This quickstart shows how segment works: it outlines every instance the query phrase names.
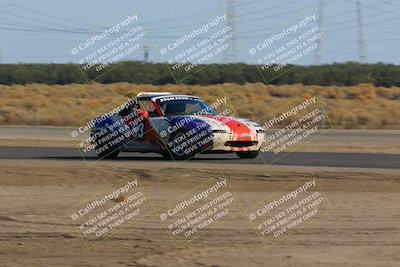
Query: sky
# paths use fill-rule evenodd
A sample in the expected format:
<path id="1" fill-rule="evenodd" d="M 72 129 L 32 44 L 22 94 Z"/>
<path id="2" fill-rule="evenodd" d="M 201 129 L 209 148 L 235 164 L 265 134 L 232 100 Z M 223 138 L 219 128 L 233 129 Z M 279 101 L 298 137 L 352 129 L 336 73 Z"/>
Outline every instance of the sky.
<path id="1" fill-rule="evenodd" d="M 327 63 L 353 61 L 360 61 L 359 30 L 357 16 L 357 0 L 323 0 L 322 19 L 320 21 L 320 0 L 283 0 L 279 1 L 261 0 L 168 0 L 116 0 L 112 1 L 98 0 L 0 0 L 0 63 L 59 63 L 78 62 L 80 58 L 72 54 L 70 50 L 94 35 L 119 23 L 128 17 L 137 14 L 138 18 L 134 25 L 140 25 L 146 34 L 140 41 L 140 48 L 126 56 L 123 60 L 143 60 L 145 47 L 148 49 L 148 61 L 153 62 L 165 62 L 169 59 L 160 53 L 160 49 L 165 48 L 183 35 L 190 33 L 225 13 L 229 18 L 217 27 L 230 25 L 236 34 L 229 42 L 230 49 L 209 60 L 217 63 L 240 62 L 256 64 L 258 58 L 249 54 L 249 49 L 254 48 L 273 34 L 278 33 L 308 16 L 316 15 L 316 20 L 313 25 L 321 25 L 323 34 L 319 42 L 320 63 Z M 360 0 L 362 18 L 365 62 L 370 63 L 382 62 L 400 64 L 400 54 L 398 49 L 400 42 L 400 0 Z M 296 60 L 296 64 L 307 65 L 316 63 L 315 50 Z M 184 48 L 199 42 L 201 36 L 187 42 Z M 281 41 L 282 45 L 296 36 L 292 35 Z M 117 35 L 111 35 L 105 42 L 112 41 Z M 179 51 L 185 50 L 182 45 Z M 277 48 L 269 47 L 272 51 Z"/>

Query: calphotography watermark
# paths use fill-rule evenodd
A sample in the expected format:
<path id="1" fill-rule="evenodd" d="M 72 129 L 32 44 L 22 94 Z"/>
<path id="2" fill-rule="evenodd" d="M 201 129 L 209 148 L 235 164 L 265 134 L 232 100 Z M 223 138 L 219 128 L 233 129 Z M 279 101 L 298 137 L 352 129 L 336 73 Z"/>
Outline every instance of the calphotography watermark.
<path id="1" fill-rule="evenodd" d="M 138 14 L 132 14 L 134 15 L 129 15 L 119 22 L 112 26 L 91 36 L 87 39 L 79 43 L 70 50 L 71 53 L 79 63 L 81 66 L 82 72 L 87 80 L 95 80 L 112 69 L 122 62 L 130 59 L 132 55 L 142 47 L 142 41 L 146 34 L 146 32 L 140 24 Z"/>
<path id="2" fill-rule="evenodd" d="M 262 158 L 265 163 L 274 163 L 288 153 L 299 147 L 299 145 L 317 135 L 318 135 L 331 128 L 330 122 L 321 104 L 318 102 L 317 97 L 308 97 L 301 101 L 296 101 L 283 108 L 282 112 L 269 116 L 267 116 L 259 121 L 259 123 L 265 131 L 265 138 L 260 149 L 261 152 L 271 152 L 266 154 L 262 153 Z"/>
<path id="3" fill-rule="evenodd" d="M 182 81 L 205 67 L 212 62 L 217 60 L 226 52 L 230 45 L 230 41 L 236 36 L 231 26 L 227 25 L 227 14 L 220 14 L 222 15 L 217 15 L 204 24 L 189 31 L 160 49 L 160 54 L 165 62 L 167 62 L 172 75 L 176 82 Z"/>
<path id="4" fill-rule="evenodd" d="M 152 211 L 145 193 L 139 182 L 138 177 L 132 175 L 125 180 L 114 190 L 102 194 L 86 203 L 71 213 L 70 216 L 74 224 L 77 228 L 83 238 L 88 239 L 94 239 L 108 237 L 127 225 L 135 221 L 136 219 L 144 214 Z"/>
<path id="5" fill-rule="evenodd" d="M 317 48 L 318 44 L 318 40 L 322 38 L 324 34 L 323 30 L 318 26 L 317 19 L 315 14 L 311 14 L 304 17 L 296 23 L 286 27 L 279 31 L 267 35 L 265 39 L 256 43 L 251 47 L 249 49 L 249 54 L 257 63 L 258 68 L 266 82 L 286 71 L 288 65 L 298 64 L 300 59 L 313 53 Z"/>
<path id="6" fill-rule="evenodd" d="M 73 125 L 67 128 L 68 133 L 76 143 L 83 158 L 86 158 L 94 153 L 100 158 L 107 158 L 118 152 L 122 147 L 136 139 L 143 137 L 145 133 L 146 117 L 146 112 L 140 109 L 136 99 L 132 98 L 126 102 L 100 115 L 94 115 L 94 118 L 85 118 L 80 120 Z"/>
<path id="7" fill-rule="evenodd" d="M 224 176 L 220 176 L 198 187 L 178 200 L 174 203 L 169 204 L 161 210 L 159 217 L 161 222 L 165 225 L 166 229 L 172 240 L 177 247 L 183 247 L 192 240 L 219 224 L 228 217 L 234 204 L 237 200 L 228 183 L 228 178 Z"/>
<path id="8" fill-rule="evenodd" d="M 253 224 L 259 237 L 266 246 L 274 245 L 294 233 L 295 230 L 303 227 L 313 220 L 320 218 L 330 211 L 330 205 L 329 201 L 317 182 L 317 179 L 312 175 L 308 175 L 303 178 L 291 184 L 273 196 L 266 199 L 257 204 L 248 214 L 248 218 Z"/>

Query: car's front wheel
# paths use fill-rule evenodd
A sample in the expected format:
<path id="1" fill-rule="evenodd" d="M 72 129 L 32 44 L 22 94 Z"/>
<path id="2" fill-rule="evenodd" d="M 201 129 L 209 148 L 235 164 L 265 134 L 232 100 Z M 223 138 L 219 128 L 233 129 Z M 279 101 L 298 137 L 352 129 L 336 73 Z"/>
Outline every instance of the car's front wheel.
<path id="1" fill-rule="evenodd" d="M 239 158 L 244 158 L 242 159 L 248 158 L 246 159 L 256 158 L 258 156 L 259 152 L 260 151 L 244 151 L 240 152 L 236 152 L 236 153 Z"/>
<path id="2" fill-rule="evenodd" d="M 118 149 L 113 151 L 108 151 L 97 154 L 98 158 L 101 159 L 114 159 L 118 157 L 120 151 Z"/>
<path id="3" fill-rule="evenodd" d="M 187 141 L 186 135 L 184 131 L 180 131 L 175 134 L 172 135 L 168 143 L 168 152 L 166 152 L 166 158 L 169 158 L 175 160 L 187 160 L 195 156 L 196 152 L 197 152 L 196 149 L 192 149 L 193 144 L 188 140 Z"/>
<path id="4" fill-rule="evenodd" d="M 169 153 L 172 159 L 177 160 L 186 160 L 194 158 L 199 153 L 212 145 L 212 141 L 209 134 L 207 134 L 208 129 L 201 131 L 197 130 L 193 130 L 187 131 L 183 130 L 173 133 L 169 139 L 167 147 Z"/>

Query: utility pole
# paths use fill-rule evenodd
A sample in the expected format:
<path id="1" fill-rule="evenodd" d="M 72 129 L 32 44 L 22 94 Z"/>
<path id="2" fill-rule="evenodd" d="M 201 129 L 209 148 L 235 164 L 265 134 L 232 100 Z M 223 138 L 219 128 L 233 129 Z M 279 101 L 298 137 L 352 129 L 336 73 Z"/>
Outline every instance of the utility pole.
<path id="1" fill-rule="evenodd" d="M 314 58 L 314 63 L 315 65 L 319 65 L 321 61 L 322 47 L 322 34 L 321 37 L 317 39 L 317 47 L 315 51 Z M 324 10 L 325 0 L 320 0 L 319 9 L 319 13 L 318 22 L 319 32 L 322 33 L 323 31 L 324 12 Z"/>
<path id="2" fill-rule="evenodd" d="M 144 48 L 144 59 L 146 63 L 148 62 L 149 54 L 149 46 L 145 45 L 147 46 L 142 47 Z"/>
<path id="3" fill-rule="evenodd" d="M 361 63 L 366 63 L 366 46 L 365 42 L 363 24 L 362 15 L 361 4 L 360 0 L 357 0 L 357 17 L 358 35 L 358 39 L 359 59 Z"/>
<path id="4" fill-rule="evenodd" d="M 229 39 L 228 43 L 229 45 L 225 53 L 227 62 L 233 62 L 236 58 L 236 45 L 235 41 L 236 37 L 236 30 L 234 18 L 235 18 L 235 12 L 234 8 L 236 0 L 226 0 L 227 10 L 227 26 L 231 27 L 231 32 L 233 32 L 233 36 Z"/>

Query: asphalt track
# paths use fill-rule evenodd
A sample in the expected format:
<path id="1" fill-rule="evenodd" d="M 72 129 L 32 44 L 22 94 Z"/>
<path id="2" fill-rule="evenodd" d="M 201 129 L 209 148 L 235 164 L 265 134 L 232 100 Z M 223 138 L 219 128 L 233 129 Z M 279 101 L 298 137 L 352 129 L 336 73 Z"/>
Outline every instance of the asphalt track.
<path id="1" fill-rule="evenodd" d="M 293 152 L 286 154 L 274 155 L 271 153 L 263 153 L 258 157 L 254 159 L 238 159 L 235 154 L 211 155 L 199 155 L 190 161 L 192 163 L 207 163 L 230 164 L 265 164 L 299 166 L 339 167 L 376 168 L 400 169 L 400 155 L 396 154 L 358 153 L 332 153 L 310 152 Z M 0 159 L 6 159 L 45 160 L 82 160 L 95 161 L 99 159 L 92 153 L 87 154 L 84 159 L 77 148 L 56 148 L 34 147 L 0 147 Z M 136 153 L 121 153 L 117 160 L 122 161 L 130 161 L 134 164 L 140 164 L 140 161 L 150 161 L 156 163 L 162 161 L 169 161 L 156 154 L 150 153 L 146 154 Z"/>

